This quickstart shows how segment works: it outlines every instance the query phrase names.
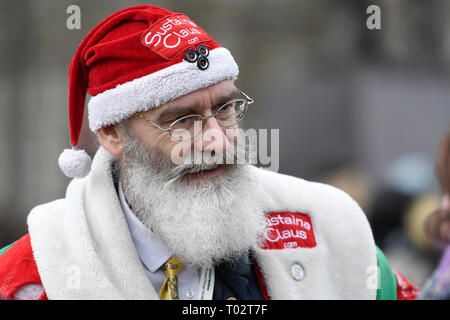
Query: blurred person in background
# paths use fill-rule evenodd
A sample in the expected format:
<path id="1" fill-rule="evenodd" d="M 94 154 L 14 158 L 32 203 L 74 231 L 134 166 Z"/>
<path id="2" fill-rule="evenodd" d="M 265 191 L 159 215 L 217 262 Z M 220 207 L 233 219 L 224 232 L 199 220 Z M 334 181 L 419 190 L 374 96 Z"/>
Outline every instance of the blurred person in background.
<path id="1" fill-rule="evenodd" d="M 433 212 L 426 220 L 424 226 L 426 234 L 436 247 L 443 249 L 443 254 L 438 266 L 429 279 L 423 288 L 422 299 L 429 299 L 438 300 L 443 299 L 450 300 L 450 131 L 444 139 L 438 158 L 437 172 L 442 189 L 442 198 L 440 208 Z"/>
<path id="2" fill-rule="evenodd" d="M 386 168 L 386 172 L 381 183 L 377 186 L 367 211 L 374 234 L 375 241 L 383 251 L 393 267 L 403 272 L 410 280 L 419 285 L 423 285 L 439 258 L 439 254 L 433 247 L 425 236 L 422 226 L 429 213 L 439 204 L 439 195 L 433 175 L 433 161 L 423 154 L 411 153 L 397 158 Z"/>
<path id="3" fill-rule="evenodd" d="M 238 122 L 243 118 L 253 100 L 234 85 L 239 70 L 231 54 L 186 16 L 153 6 L 140 6 L 122 10 L 105 19 L 85 37 L 72 60 L 69 71 L 69 118 L 72 149 L 63 151 L 59 159 L 60 167 L 67 176 L 74 178 L 69 184 L 65 198 L 35 207 L 28 216 L 28 234 L 0 251 L 0 297 L 7 299 L 160 299 L 164 300 L 215 299 L 415 299 L 420 290 L 391 268 L 385 256 L 375 243 L 369 223 L 359 205 L 344 192 L 334 187 L 260 169 L 247 163 L 237 164 L 234 158 L 248 151 L 239 142 Z M 86 92 L 92 96 L 88 104 L 90 129 L 97 134 L 101 145 L 92 162 L 86 152 L 77 148 L 83 120 Z M 192 151 L 200 152 L 202 161 L 196 164 L 188 157 Z M 175 164 L 173 157 L 181 154 L 183 162 Z M 220 162 L 231 155 L 232 163 Z M 195 124 L 201 123 L 200 130 L 195 132 Z M 216 135 L 206 138 L 211 129 Z"/>
<path id="4" fill-rule="evenodd" d="M 318 178 L 319 180 L 343 190 L 353 197 L 365 211 L 372 228 L 375 241 L 386 256 L 392 268 L 402 271 L 402 274 L 415 284 L 422 286 L 439 260 L 440 252 L 433 247 L 425 235 L 423 224 L 425 220 L 439 203 L 440 197 L 433 175 L 433 161 L 423 154 L 409 153 L 397 158 L 387 168 L 383 179 L 379 184 L 367 178 L 366 174 L 356 167 L 348 166 L 335 168 L 329 173 Z"/>

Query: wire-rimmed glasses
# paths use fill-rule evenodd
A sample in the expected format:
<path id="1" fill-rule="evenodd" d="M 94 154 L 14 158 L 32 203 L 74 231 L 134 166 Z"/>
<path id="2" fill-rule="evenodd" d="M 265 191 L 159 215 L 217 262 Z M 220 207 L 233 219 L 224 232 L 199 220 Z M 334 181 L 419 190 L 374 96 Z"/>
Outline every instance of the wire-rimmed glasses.
<path id="1" fill-rule="evenodd" d="M 249 105 L 254 103 L 254 100 L 244 93 L 240 89 L 236 88 L 239 93 L 243 95 L 244 98 L 234 99 L 227 102 L 219 107 L 215 113 L 205 116 L 194 114 L 183 116 L 177 119 L 170 124 L 168 128 L 164 129 L 153 121 L 147 118 L 139 112 L 135 114 L 140 117 L 148 123 L 151 124 L 163 132 L 169 132 L 172 141 L 186 141 L 194 138 L 201 133 L 206 120 L 211 117 L 215 117 L 218 124 L 222 127 L 228 128 L 234 126 L 243 119 L 247 111 Z"/>

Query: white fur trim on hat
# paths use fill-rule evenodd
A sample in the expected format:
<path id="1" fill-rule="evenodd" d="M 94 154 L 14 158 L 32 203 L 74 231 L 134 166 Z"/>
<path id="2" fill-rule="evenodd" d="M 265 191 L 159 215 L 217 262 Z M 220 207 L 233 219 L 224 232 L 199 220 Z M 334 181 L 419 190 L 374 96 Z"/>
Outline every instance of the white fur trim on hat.
<path id="1" fill-rule="evenodd" d="M 89 118 L 89 123 L 91 131 L 95 132 L 102 127 L 116 123 L 131 116 L 136 112 L 145 111 L 156 107 L 189 93 L 209 86 L 228 79 L 235 80 L 239 72 L 237 64 L 229 51 L 223 47 L 219 47 L 210 51 L 208 56 L 209 66 L 206 70 L 201 70 L 197 67 L 197 63 L 190 63 L 184 60 L 179 63 L 140 78 L 127 82 L 112 89 L 107 90 L 91 98 L 88 104 Z"/>

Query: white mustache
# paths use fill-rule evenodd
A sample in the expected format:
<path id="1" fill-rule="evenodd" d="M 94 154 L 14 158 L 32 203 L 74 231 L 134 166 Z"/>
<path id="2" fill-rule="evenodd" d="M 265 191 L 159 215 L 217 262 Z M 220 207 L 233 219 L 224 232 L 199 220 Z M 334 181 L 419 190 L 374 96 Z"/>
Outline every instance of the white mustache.
<path id="1" fill-rule="evenodd" d="M 170 170 L 169 174 L 170 178 L 169 183 L 179 180 L 188 174 L 193 173 L 198 173 L 215 169 L 220 165 L 225 164 L 232 165 L 236 165 L 237 160 L 238 158 L 245 159 L 245 155 L 248 153 L 250 154 L 255 151 L 250 150 L 245 144 L 243 145 L 231 143 L 229 147 L 226 151 L 216 155 L 212 156 L 211 154 L 211 150 L 207 150 L 202 153 L 200 158 L 202 162 L 198 163 L 199 162 L 193 163 L 197 160 L 188 158 L 184 159 L 183 163 L 177 165 Z M 232 163 L 229 163 L 229 159 L 233 159 Z M 251 159 L 251 156 L 248 157 Z"/>
<path id="2" fill-rule="evenodd" d="M 204 162 L 200 163 L 185 163 L 177 165 L 172 169 L 170 171 L 168 175 L 172 178 L 167 182 L 170 183 L 177 181 L 181 179 L 188 174 L 197 173 L 201 173 L 201 172 L 215 169 L 222 163 L 213 162 L 215 163 L 207 163 Z"/>

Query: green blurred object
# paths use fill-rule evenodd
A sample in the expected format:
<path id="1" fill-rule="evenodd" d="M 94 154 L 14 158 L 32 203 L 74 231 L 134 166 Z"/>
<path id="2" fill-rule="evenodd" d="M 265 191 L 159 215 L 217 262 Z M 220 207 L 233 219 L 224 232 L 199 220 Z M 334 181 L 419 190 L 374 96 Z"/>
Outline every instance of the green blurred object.
<path id="1" fill-rule="evenodd" d="M 394 273 L 393 272 L 387 259 L 381 250 L 376 246 L 377 252 L 377 260 L 379 269 L 380 281 L 380 287 L 377 291 L 377 295 L 376 300 L 397 300 L 397 281 Z"/>

